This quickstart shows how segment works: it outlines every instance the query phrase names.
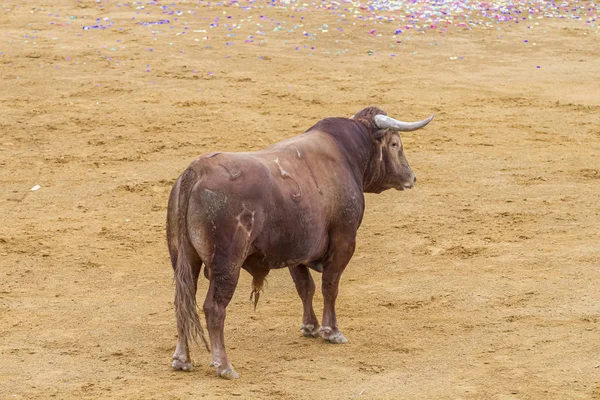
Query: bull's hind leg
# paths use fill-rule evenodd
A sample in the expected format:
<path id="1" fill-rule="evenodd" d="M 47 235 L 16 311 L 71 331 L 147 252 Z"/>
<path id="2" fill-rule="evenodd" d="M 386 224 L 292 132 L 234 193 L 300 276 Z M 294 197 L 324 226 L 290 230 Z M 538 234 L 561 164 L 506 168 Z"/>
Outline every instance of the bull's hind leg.
<path id="1" fill-rule="evenodd" d="M 293 279 L 298 293 L 303 303 L 303 319 L 301 329 L 303 336 L 308 337 L 315 337 L 319 336 L 319 323 L 315 314 L 312 303 L 315 290 L 315 284 L 308 269 L 304 264 L 288 268 Z"/>
<path id="2" fill-rule="evenodd" d="M 188 343 L 178 338 L 178 341 L 175 352 L 173 355 L 172 368 L 175 370 L 179 370 L 188 372 L 192 370 L 193 366 L 191 360 Z"/>
<path id="3" fill-rule="evenodd" d="M 349 342 L 339 329 L 337 323 L 335 308 L 335 304 L 338 293 L 340 278 L 346 266 L 352 257 L 355 247 L 355 238 L 339 237 L 332 237 L 332 242 L 327 263 L 324 268 L 322 278 L 322 289 L 324 305 L 323 313 L 322 326 L 320 330 L 321 336 L 330 343 L 341 344 Z"/>
<path id="4" fill-rule="evenodd" d="M 212 359 L 211 366 L 216 367 L 218 376 L 227 379 L 237 379 L 239 375 L 228 360 L 226 353 L 224 337 L 224 323 L 226 315 L 226 308 L 232 298 L 238 282 L 240 271 L 241 262 L 232 261 L 228 255 L 217 252 L 210 266 L 210 284 L 203 308 L 206 317 L 207 327 L 210 335 Z"/>

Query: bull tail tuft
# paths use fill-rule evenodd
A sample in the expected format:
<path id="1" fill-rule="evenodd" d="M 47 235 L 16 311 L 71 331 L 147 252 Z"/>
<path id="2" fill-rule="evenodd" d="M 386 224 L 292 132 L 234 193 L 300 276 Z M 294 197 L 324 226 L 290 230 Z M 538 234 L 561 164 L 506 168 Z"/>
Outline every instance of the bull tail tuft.
<path id="1" fill-rule="evenodd" d="M 196 179 L 196 174 L 193 169 L 189 168 L 183 173 L 181 182 L 178 201 L 179 209 L 179 218 L 178 222 L 179 232 L 179 245 L 175 270 L 175 298 L 174 303 L 179 333 L 186 342 L 192 341 L 198 345 L 198 337 L 200 337 L 207 350 L 210 351 L 200 320 L 197 309 L 196 294 L 196 282 L 191 264 L 187 252 L 190 251 L 191 244 L 189 242 L 187 231 L 187 212 L 190 194 Z"/>
<path id="2" fill-rule="evenodd" d="M 263 275 L 259 276 L 253 276 L 252 286 L 252 290 L 250 296 L 250 301 L 253 302 L 255 312 L 260 296 L 261 292 L 263 291 L 263 287 L 266 282 L 265 277 L 267 275 Z"/>

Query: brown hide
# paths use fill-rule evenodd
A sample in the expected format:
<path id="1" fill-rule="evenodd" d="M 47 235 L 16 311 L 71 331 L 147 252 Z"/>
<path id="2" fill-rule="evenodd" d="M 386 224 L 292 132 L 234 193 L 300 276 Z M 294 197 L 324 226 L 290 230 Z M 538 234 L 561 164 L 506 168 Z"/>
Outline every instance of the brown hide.
<path id="1" fill-rule="evenodd" d="M 222 377 L 238 377 L 226 358 L 222 332 L 225 310 L 236 286 L 240 267 L 247 270 L 254 276 L 253 289 L 256 301 L 268 269 L 289 267 L 305 307 L 304 326 L 311 326 L 311 335 L 318 326 L 311 304 L 314 287 L 306 266 L 323 273 L 323 288 L 325 303 L 323 318 L 326 339 L 340 343 L 346 340 L 336 326 L 334 305 L 340 275 L 353 254 L 356 234 L 362 219 L 365 205 L 363 192 L 379 192 L 391 188 L 402 190 L 413 186 L 415 178 L 404 156 L 397 131 L 379 130 L 373 120 L 374 115 L 386 113 L 371 106 L 348 118 L 326 118 L 302 134 L 273 145 L 262 151 L 239 153 L 213 153 L 194 160 L 174 185 L 169 202 L 167 222 L 167 235 L 171 257 L 176 275 L 176 308 L 180 340 L 172 365 L 178 369 L 190 360 L 186 340 L 200 334 L 204 340 L 195 309 L 196 282 L 202 263 L 206 265 L 205 274 L 211 283 L 204 306 L 210 336 L 214 363 Z"/>

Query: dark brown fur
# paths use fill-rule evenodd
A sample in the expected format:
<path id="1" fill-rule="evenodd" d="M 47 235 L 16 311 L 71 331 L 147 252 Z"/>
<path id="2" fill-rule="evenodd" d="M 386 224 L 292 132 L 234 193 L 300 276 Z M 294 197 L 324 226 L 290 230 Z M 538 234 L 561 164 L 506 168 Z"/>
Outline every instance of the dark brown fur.
<path id="1" fill-rule="evenodd" d="M 264 280 L 270 269 L 288 267 L 304 306 L 303 332 L 307 337 L 319 334 L 331 342 L 343 344 L 346 340 L 337 327 L 335 304 L 340 276 L 354 252 L 356 234 L 364 213 L 364 191 L 377 193 L 392 188 L 402 190 L 413 186 L 415 178 L 404 156 L 399 136 L 394 130 L 378 130 L 373 121 L 374 115 L 386 113 L 372 106 L 359 112 L 352 118 L 328 118 L 319 122 L 303 134 L 273 145 L 262 151 L 246 153 L 215 153 L 195 159 L 179 178 L 173 188 L 169 202 L 167 222 L 167 237 L 176 280 L 175 302 L 179 339 L 173 365 L 177 369 L 190 369 L 188 341 L 198 336 L 205 340 L 196 309 L 195 296 L 201 265 L 205 264 L 205 275 L 210 282 L 203 308 L 211 341 L 213 361 L 219 375 L 228 378 L 238 377 L 226 356 L 223 333 L 225 310 L 235 290 L 241 267 L 253 276 L 251 298 L 257 303 Z M 312 306 L 315 286 L 308 268 L 321 272 L 324 307 L 321 330 Z"/>

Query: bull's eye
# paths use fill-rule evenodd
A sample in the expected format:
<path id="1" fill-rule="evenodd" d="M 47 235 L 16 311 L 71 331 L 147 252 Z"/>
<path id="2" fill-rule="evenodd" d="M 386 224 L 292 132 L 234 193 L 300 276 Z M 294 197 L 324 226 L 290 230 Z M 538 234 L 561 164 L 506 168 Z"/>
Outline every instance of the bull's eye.
<path id="1" fill-rule="evenodd" d="M 398 144 L 396 143 L 392 143 L 391 146 L 393 149 L 397 149 L 398 148 Z"/>

